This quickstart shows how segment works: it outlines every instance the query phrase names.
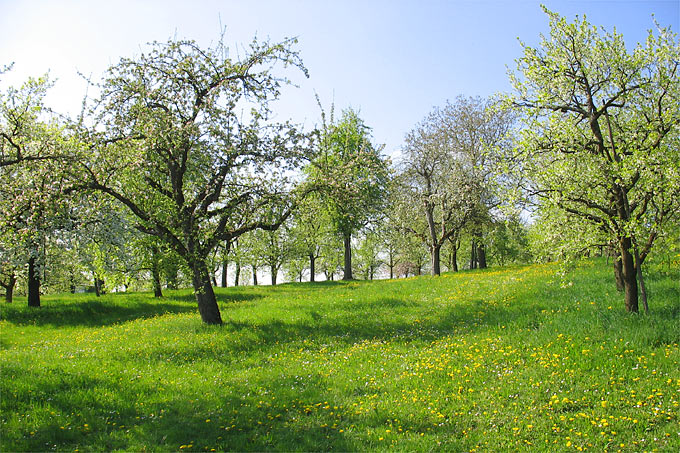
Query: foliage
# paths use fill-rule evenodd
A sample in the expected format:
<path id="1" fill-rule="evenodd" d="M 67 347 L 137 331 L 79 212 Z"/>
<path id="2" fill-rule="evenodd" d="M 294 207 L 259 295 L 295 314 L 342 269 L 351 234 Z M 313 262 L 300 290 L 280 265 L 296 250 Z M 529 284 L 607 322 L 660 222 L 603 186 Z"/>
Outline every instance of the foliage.
<path id="1" fill-rule="evenodd" d="M 171 40 L 166 43 L 153 43 L 148 51 L 133 59 L 125 58 L 110 68 L 101 88 L 101 96 L 90 115 L 94 123 L 81 131 L 85 151 L 74 176 L 74 190 L 84 188 L 108 194 L 128 209 L 137 219 L 137 229 L 158 238 L 183 259 L 189 268 L 200 311 L 205 323 L 222 323 L 215 300 L 207 260 L 218 245 L 258 228 L 275 229 L 289 214 L 295 197 L 290 172 L 298 166 L 309 150 L 306 136 L 289 124 L 276 124 L 270 121 L 270 102 L 279 96 L 280 88 L 288 80 L 273 73 L 275 65 L 293 66 L 305 71 L 298 54 L 292 49 L 295 39 L 275 44 L 253 42 L 243 57 L 232 60 L 222 40 L 211 49 L 201 49 L 194 41 Z M 250 114 L 246 116 L 241 113 L 244 107 L 251 107 Z"/>
<path id="2" fill-rule="evenodd" d="M 345 253 L 344 274 L 343 279 L 352 279 L 351 248 L 351 236 L 382 211 L 385 204 L 389 175 L 389 160 L 381 155 L 382 147 L 371 143 L 370 130 L 356 112 L 351 109 L 346 109 L 337 123 L 326 124 L 323 116 L 323 129 L 321 133 L 319 154 L 307 170 L 310 182 L 324 193 L 326 208 L 337 232 L 343 237 Z"/>
<path id="3" fill-rule="evenodd" d="M 458 241 L 463 228 L 474 229 L 475 234 L 481 235 L 483 225 L 490 217 L 489 211 L 497 204 L 494 190 L 498 185 L 494 177 L 501 150 L 507 147 L 507 138 L 511 119 L 508 113 L 493 108 L 493 103 L 487 100 L 459 97 L 455 101 L 433 111 L 406 136 L 403 160 L 393 195 L 393 221 L 403 231 L 419 238 L 430 251 L 431 259 L 431 272 L 437 276 L 440 272 L 440 250 L 448 240 Z"/>
<path id="4" fill-rule="evenodd" d="M 680 62 L 680 46 L 675 35 L 669 29 L 659 28 L 656 33 L 650 31 L 647 41 L 628 51 L 620 34 L 597 29 L 581 17 L 572 23 L 546 9 L 550 22 L 550 37 L 543 37 L 537 49 L 524 44 L 524 56 L 518 60 L 518 73 L 511 76 L 516 93 L 511 102 L 523 111 L 522 141 L 517 150 L 519 169 L 525 176 L 529 193 L 540 201 L 542 216 L 551 217 L 560 211 L 568 226 L 559 228 L 564 243 L 571 244 L 570 250 L 591 246 L 610 246 L 616 250 L 625 287 L 625 304 L 628 311 L 638 312 L 638 281 L 643 264 L 657 238 L 667 233 L 667 227 L 680 210 L 680 78 L 677 73 Z"/>

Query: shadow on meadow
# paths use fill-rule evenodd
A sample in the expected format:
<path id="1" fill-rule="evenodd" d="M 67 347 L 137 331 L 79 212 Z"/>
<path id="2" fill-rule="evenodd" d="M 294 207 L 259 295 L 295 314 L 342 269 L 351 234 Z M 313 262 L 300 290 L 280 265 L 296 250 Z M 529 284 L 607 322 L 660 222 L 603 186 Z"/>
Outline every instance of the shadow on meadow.
<path id="1" fill-rule="evenodd" d="M 181 313 L 194 312 L 198 314 L 195 296 L 191 293 L 185 294 L 174 294 L 161 298 L 154 298 L 147 294 L 141 293 L 136 294 L 122 293 L 107 295 L 99 299 L 94 299 L 90 296 L 62 299 L 55 297 L 48 297 L 43 299 L 42 306 L 38 308 L 27 307 L 21 302 L 0 306 L 0 320 L 4 320 L 16 325 L 25 325 L 61 327 L 103 327 L 118 323 L 158 316 L 170 313 Z M 256 300 L 264 297 L 258 294 L 231 293 L 217 295 L 217 299 L 221 304 Z"/>
<path id="2" fill-rule="evenodd" d="M 347 441 L 341 432 L 329 428 L 338 418 L 318 409 L 319 398 L 328 384 L 318 379 L 307 380 L 307 390 L 300 391 L 289 388 L 290 378 L 270 383 L 276 394 L 275 404 L 262 408 L 261 396 L 234 386 L 228 387 L 196 389 L 187 397 L 185 392 L 170 388 L 164 395 L 175 395 L 160 402 L 155 397 L 167 383 L 149 383 L 132 375 L 116 386 L 112 380 L 89 375 L 70 374 L 60 369 L 29 371 L 9 365 L 3 368 L 3 374 L 14 379 L 36 383 L 33 391 L 3 389 L 3 412 L 16 414 L 21 418 L 26 409 L 40 400 L 50 414 L 20 430 L 6 431 L 0 443 L 2 451 L 39 451 L 73 449 L 91 449 L 104 451 L 145 449 L 163 451 L 185 448 L 192 451 L 209 449 L 247 451 L 295 450 L 302 451 L 332 450 L 349 451 L 359 447 Z"/>
<path id="3" fill-rule="evenodd" d="M 316 374 L 305 376 L 280 375 L 275 378 L 261 378 L 255 382 L 198 388 L 187 391 L 164 382 L 153 382 L 135 373 L 115 379 L 69 372 L 58 368 L 31 371 L 9 365 L 2 371 L 7 377 L 25 382 L 34 382 L 33 390 L 9 388 L 3 390 L 2 412 L 16 414 L 19 418 L 38 400 L 45 409 L 44 417 L 15 430 L 7 430 L 0 443 L 2 451 L 91 450 L 106 451 L 125 450 L 176 451 L 180 449 L 199 451 L 214 449 L 222 451 L 358 451 L 379 440 L 364 432 L 347 435 L 352 426 L 391 426 L 397 408 L 383 406 L 363 415 L 342 406 L 328 390 L 329 380 Z M 427 432 L 452 445 L 459 441 L 460 430 L 454 425 L 436 427 L 426 418 L 405 417 L 398 422 L 404 430 L 414 433 Z"/>
<path id="4" fill-rule="evenodd" d="M 162 315 L 168 313 L 181 313 L 197 310 L 194 306 L 170 299 L 155 300 L 145 297 L 149 301 L 139 301 L 120 303 L 110 297 L 104 300 L 95 300 L 91 299 L 63 302 L 57 299 L 44 301 L 42 306 L 38 308 L 20 307 L 3 307 L 1 314 L 1 319 L 16 325 L 29 325 L 42 326 L 47 325 L 55 327 L 81 326 L 86 327 L 101 327 L 142 318 L 147 318 Z"/>

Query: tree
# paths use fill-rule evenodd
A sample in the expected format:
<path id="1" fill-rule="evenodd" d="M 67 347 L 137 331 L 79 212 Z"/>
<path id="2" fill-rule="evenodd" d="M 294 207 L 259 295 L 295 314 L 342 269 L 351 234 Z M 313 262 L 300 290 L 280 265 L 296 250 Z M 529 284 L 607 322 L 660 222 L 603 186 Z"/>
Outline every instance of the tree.
<path id="1" fill-rule="evenodd" d="M 212 48 L 202 49 L 193 41 L 171 40 L 166 43 L 153 43 L 149 51 L 134 59 L 125 58 L 110 68 L 101 88 L 101 99 L 95 104 L 90 117 L 94 123 L 81 128 L 84 152 L 74 177 L 73 190 L 88 189 L 107 193 L 137 217 L 136 229 L 156 237 L 184 260 L 191 272 L 194 291 L 203 323 L 222 323 L 207 263 L 210 252 L 219 244 L 256 229 L 274 230 L 289 216 L 295 197 L 289 171 L 297 167 L 310 148 L 306 137 L 289 124 L 275 124 L 270 119 L 270 101 L 278 98 L 281 86 L 288 81 L 272 73 L 277 64 L 297 67 L 306 73 L 298 54 L 292 48 L 296 40 L 286 40 L 277 44 L 253 42 L 241 59 L 231 59 L 222 40 Z M 250 106 L 248 116 L 241 112 Z"/>
<path id="2" fill-rule="evenodd" d="M 380 154 L 383 146 L 377 147 L 371 143 L 370 130 L 356 112 L 348 108 L 343 113 L 340 122 L 327 124 L 322 113 L 323 125 L 320 143 L 320 154 L 308 169 L 313 184 L 325 194 L 327 209 L 337 232 L 342 236 L 344 249 L 344 271 L 343 280 L 352 280 L 352 235 L 366 223 L 373 216 L 380 212 L 384 204 L 389 176 L 389 161 Z"/>
<path id="3" fill-rule="evenodd" d="M 308 259 L 310 274 L 310 282 L 314 282 L 317 271 L 316 262 L 321 257 L 324 246 L 334 239 L 331 220 L 324 210 L 323 200 L 318 193 L 309 196 L 299 205 L 294 214 L 290 234 L 294 249 L 293 253 L 304 256 Z M 296 264 L 296 268 L 300 267 Z"/>
<path id="4" fill-rule="evenodd" d="M 550 20 L 550 37 L 543 37 L 537 49 L 524 44 L 524 56 L 518 60 L 518 72 L 511 77 L 516 93 L 509 100 L 524 113 L 522 139 L 516 158 L 520 163 L 530 195 L 538 200 L 545 215 L 564 215 L 571 225 L 586 224 L 589 228 L 577 228 L 590 235 L 573 238 L 572 248 L 613 244 L 619 257 L 615 266 L 624 286 L 626 311 L 638 312 L 638 282 L 643 293 L 642 266 L 657 238 L 664 234 L 666 227 L 680 211 L 680 152 L 678 126 L 680 122 L 680 78 L 678 74 L 680 51 L 676 35 L 666 28 L 650 31 L 647 42 L 627 51 L 622 35 L 591 26 L 583 17 L 571 23 L 544 8 Z"/>
<path id="5" fill-rule="evenodd" d="M 55 158 L 68 148 L 61 125 L 50 114 L 44 103 L 44 98 L 50 85 L 49 79 L 29 79 L 18 89 L 10 88 L 0 98 L 0 243 L 5 243 L 5 251 L 11 249 L 12 259 L 3 258 L 3 269 L 9 269 L 6 294 L 11 296 L 20 258 L 27 264 L 26 276 L 28 287 L 28 306 L 40 307 L 41 277 L 44 273 L 45 242 L 48 234 L 61 226 L 65 218 L 66 205 L 62 193 L 64 181 L 63 167 Z"/>
<path id="6" fill-rule="evenodd" d="M 482 219 L 489 217 L 489 211 L 495 204 L 493 190 L 497 150 L 507 145 L 506 140 L 510 122 L 508 114 L 492 109 L 492 102 L 479 99 L 458 97 L 453 103 L 448 102 L 444 108 L 434 110 L 405 137 L 404 156 L 394 196 L 394 221 L 403 231 L 416 236 L 426 245 L 430 253 L 431 271 L 434 276 L 441 274 L 440 261 L 441 248 L 448 240 L 455 240 L 464 226 L 473 221 L 476 235 L 481 236 Z"/>
<path id="7" fill-rule="evenodd" d="M 358 259 L 356 269 L 363 274 L 363 278 L 366 280 L 373 280 L 376 272 L 384 262 L 380 259 L 381 249 L 381 242 L 376 231 L 366 228 L 362 235 L 359 242 L 359 246 L 356 251 Z"/>
<path id="8" fill-rule="evenodd" d="M 271 280 L 271 285 L 276 285 L 279 271 L 284 263 L 291 255 L 293 250 L 288 227 L 284 225 L 275 230 L 263 231 L 258 234 L 258 239 L 261 243 L 262 256 L 264 262 L 269 268 Z"/>

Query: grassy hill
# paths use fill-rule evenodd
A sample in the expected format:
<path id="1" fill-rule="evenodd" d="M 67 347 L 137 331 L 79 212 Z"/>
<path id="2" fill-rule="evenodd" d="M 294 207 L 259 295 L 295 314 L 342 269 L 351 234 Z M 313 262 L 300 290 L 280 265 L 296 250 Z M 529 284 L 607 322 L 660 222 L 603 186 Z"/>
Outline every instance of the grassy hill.
<path id="1" fill-rule="evenodd" d="M 1 420 L 0 450 L 130 450 L 185 451 L 240 450 L 487 450 L 613 451 L 680 451 L 680 268 L 649 276 L 651 316 L 625 315 L 621 296 L 614 290 L 612 268 L 598 261 L 588 262 L 561 279 L 555 265 L 504 268 L 389 281 L 281 285 L 276 287 L 242 287 L 217 290 L 225 326 L 203 326 L 190 291 L 170 292 L 160 301 L 145 293 L 110 295 L 97 299 L 90 295 L 45 297 L 42 309 L 30 311 L 22 300 L 0 307 Z"/>

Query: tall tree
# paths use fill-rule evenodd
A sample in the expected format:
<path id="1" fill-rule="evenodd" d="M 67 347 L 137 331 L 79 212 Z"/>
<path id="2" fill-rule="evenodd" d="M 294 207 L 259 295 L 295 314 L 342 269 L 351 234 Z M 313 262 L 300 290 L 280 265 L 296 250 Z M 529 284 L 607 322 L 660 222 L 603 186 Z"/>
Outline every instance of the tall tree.
<path id="1" fill-rule="evenodd" d="M 371 141 L 370 130 L 354 110 L 346 109 L 337 123 L 331 122 L 327 125 L 322 114 L 323 128 L 320 141 L 320 154 L 309 168 L 311 180 L 326 194 L 327 208 L 337 232 L 342 236 L 344 251 L 344 271 L 343 280 L 352 280 L 352 236 L 371 218 L 381 211 L 384 205 L 389 177 L 389 160 L 381 155 L 382 146 L 375 146 Z"/>
<path id="2" fill-rule="evenodd" d="M 194 291 L 203 323 L 222 323 L 207 263 L 210 252 L 219 244 L 256 229 L 275 229 L 288 217 L 294 197 L 289 171 L 295 168 L 309 149 L 306 138 L 289 124 L 275 124 L 270 119 L 270 101 L 278 98 L 281 86 L 289 81 L 273 73 L 276 64 L 298 67 L 307 74 L 291 39 L 275 44 L 253 42 L 240 59 L 232 59 L 221 39 L 213 48 L 203 49 L 193 41 L 171 40 L 166 43 L 153 43 L 148 51 L 133 59 L 125 58 L 110 68 L 101 88 L 101 98 L 90 116 L 95 120 L 83 135 L 84 142 L 89 143 L 75 177 L 86 182 L 74 185 L 74 191 L 82 187 L 109 194 L 136 216 L 138 230 L 157 237 L 184 260 L 191 272 Z M 241 113 L 250 106 L 249 115 Z"/>
<path id="3" fill-rule="evenodd" d="M 403 230 L 420 238 L 430 251 L 431 271 L 434 276 L 441 273 L 440 260 L 441 249 L 448 240 L 459 234 L 462 228 L 474 220 L 475 233 L 481 234 L 481 219 L 487 217 L 494 204 L 493 189 L 497 150 L 507 145 L 506 139 L 510 121 L 506 113 L 492 109 L 492 103 L 478 98 L 468 98 L 458 97 L 455 101 L 433 111 L 405 137 L 404 156 L 393 199 L 395 222 Z"/>
<path id="4" fill-rule="evenodd" d="M 664 27 L 650 32 L 646 42 L 628 51 L 621 35 L 591 26 L 584 18 L 578 18 L 572 23 L 544 8 L 550 20 L 550 37 L 543 37 L 537 48 L 524 45 L 524 55 L 518 61 L 518 72 L 511 77 L 516 93 L 510 101 L 524 112 L 522 141 L 517 154 L 531 194 L 539 199 L 545 214 L 561 212 L 571 224 L 585 223 L 590 226 L 579 230 L 593 233 L 573 241 L 573 246 L 614 244 L 620 259 L 618 268 L 625 292 L 625 309 L 631 312 L 638 312 L 638 283 L 642 283 L 642 266 L 656 240 L 680 210 L 680 135 L 678 131 L 680 123 L 680 47 L 676 35 Z"/>
<path id="5" fill-rule="evenodd" d="M 49 112 L 43 102 L 50 84 L 47 77 L 36 79 L 29 79 L 19 88 L 10 88 L 0 95 L 0 243 L 10 244 L 13 251 L 12 267 L 16 268 L 18 257 L 23 258 L 27 264 L 28 306 L 40 307 L 40 295 L 41 277 L 44 273 L 45 240 L 48 234 L 59 227 L 64 219 L 65 207 L 62 190 L 64 181 L 63 166 L 55 160 L 67 146 L 62 127 Z M 15 282 L 10 274 L 8 283 Z"/>

